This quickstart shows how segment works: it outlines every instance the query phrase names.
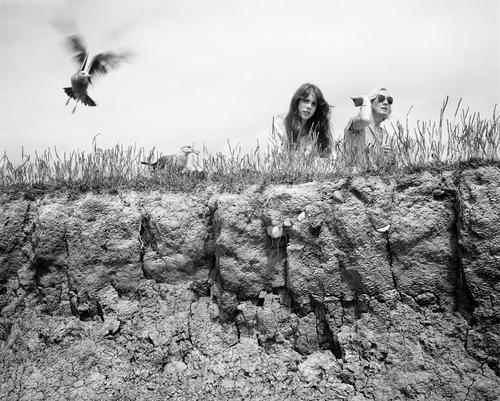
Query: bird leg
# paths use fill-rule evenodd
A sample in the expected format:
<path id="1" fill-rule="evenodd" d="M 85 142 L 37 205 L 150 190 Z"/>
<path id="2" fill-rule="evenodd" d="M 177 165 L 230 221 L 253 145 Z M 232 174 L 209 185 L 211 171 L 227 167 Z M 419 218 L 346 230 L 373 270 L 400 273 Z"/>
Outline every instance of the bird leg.
<path id="1" fill-rule="evenodd" d="M 68 105 L 70 100 L 71 100 L 71 97 L 68 97 L 68 98 L 65 105 L 67 106 Z"/>
<path id="2" fill-rule="evenodd" d="M 79 99 L 77 99 L 74 107 L 72 111 L 72 114 L 75 112 Z"/>

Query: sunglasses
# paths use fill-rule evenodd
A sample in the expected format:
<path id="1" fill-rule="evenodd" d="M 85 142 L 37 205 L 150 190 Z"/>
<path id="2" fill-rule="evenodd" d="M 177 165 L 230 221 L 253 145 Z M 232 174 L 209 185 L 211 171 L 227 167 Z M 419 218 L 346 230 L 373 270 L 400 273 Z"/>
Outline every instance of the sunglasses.
<path id="1" fill-rule="evenodd" d="M 380 103 L 382 103 L 387 99 L 388 104 L 391 105 L 393 102 L 393 97 L 389 96 L 387 98 L 383 95 L 378 95 L 377 97 L 377 101 Z"/>

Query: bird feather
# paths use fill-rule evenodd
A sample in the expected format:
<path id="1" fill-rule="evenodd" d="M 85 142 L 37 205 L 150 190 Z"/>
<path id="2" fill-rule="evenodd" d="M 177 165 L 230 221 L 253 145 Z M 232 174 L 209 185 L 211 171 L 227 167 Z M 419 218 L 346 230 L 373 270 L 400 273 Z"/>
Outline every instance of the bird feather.
<path id="1" fill-rule="evenodd" d="M 115 69 L 119 66 L 121 62 L 129 58 L 129 54 L 125 53 L 121 54 L 117 54 L 112 52 L 106 52 L 95 55 L 92 60 L 89 69 L 89 74 L 92 75 L 100 74 L 103 75 L 108 73 L 111 69 Z"/>
<path id="2" fill-rule="evenodd" d="M 88 56 L 88 53 L 82 39 L 77 35 L 72 35 L 68 37 L 68 46 L 70 50 L 74 53 L 73 57 L 80 67 L 80 71 L 84 70 Z"/>

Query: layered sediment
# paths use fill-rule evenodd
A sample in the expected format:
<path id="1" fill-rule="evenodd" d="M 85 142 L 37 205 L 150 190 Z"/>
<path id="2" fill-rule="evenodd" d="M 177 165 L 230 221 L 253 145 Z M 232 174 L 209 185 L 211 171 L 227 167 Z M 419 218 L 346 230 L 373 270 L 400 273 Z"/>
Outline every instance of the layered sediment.
<path id="1" fill-rule="evenodd" d="M 250 186 L 240 193 L 218 193 L 215 187 L 189 194 L 154 191 L 69 195 L 49 194 L 33 199 L 0 196 L 0 398 L 7 400 L 77 399 L 81 400 L 244 400 L 498 400 L 500 391 L 500 171 L 498 165 L 454 171 L 423 171 L 412 175 L 383 177 L 370 175 L 297 185 Z M 279 227 L 278 236 L 269 236 L 267 227 Z"/>

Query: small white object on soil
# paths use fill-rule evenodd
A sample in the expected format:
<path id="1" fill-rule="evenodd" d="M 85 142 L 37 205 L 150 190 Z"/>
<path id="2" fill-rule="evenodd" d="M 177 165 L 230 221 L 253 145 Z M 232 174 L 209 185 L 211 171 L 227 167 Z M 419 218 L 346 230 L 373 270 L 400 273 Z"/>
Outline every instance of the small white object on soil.
<path id="1" fill-rule="evenodd" d="M 389 230 L 391 226 L 389 225 L 387 225 L 381 228 L 377 229 L 377 231 L 383 233 L 389 231 Z"/>

